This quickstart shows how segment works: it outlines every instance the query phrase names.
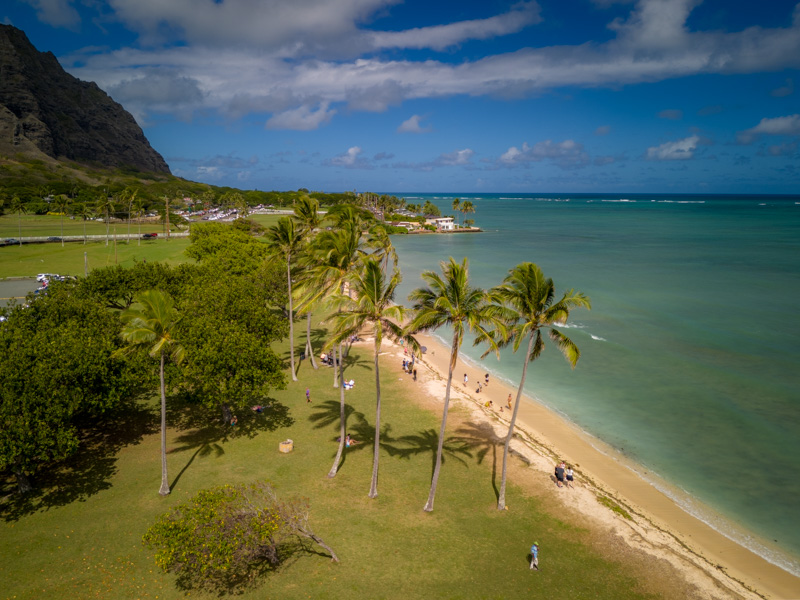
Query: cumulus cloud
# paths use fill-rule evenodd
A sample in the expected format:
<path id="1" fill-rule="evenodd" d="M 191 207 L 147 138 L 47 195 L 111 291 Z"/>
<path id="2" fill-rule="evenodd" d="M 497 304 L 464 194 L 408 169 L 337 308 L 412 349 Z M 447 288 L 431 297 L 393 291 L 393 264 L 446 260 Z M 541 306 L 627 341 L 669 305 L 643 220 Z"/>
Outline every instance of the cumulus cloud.
<path id="1" fill-rule="evenodd" d="M 298 130 L 305 131 L 317 129 L 321 125 L 327 123 L 337 111 L 329 108 L 329 102 L 322 102 L 315 111 L 308 104 L 273 115 L 266 123 L 266 129 L 279 129 Z"/>
<path id="2" fill-rule="evenodd" d="M 68 71 L 82 79 L 96 81 L 104 89 L 134 77 L 131 71 L 148 70 L 197 81 L 202 95 L 198 108 L 218 110 L 236 117 L 251 109 L 274 112 L 271 126 L 289 120 L 293 128 L 306 129 L 326 123 L 335 112 L 309 109 L 315 105 L 345 103 L 353 110 L 379 111 L 408 99 L 443 98 L 456 95 L 517 97 L 562 87 L 613 87 L 709 73 L 728 74 L 800 68 L 800 17 L 787 27 L 751 27 L 737 32 L 690 30 L 685 23 L 698 0 L 640 0 L 625 17 L 614 20 L 609 26 L 614 34 L 607 42 L 523 48 L 474 60 L 454 61 L 387 59 L 375 47 L 421 47 L 442 49 L 462 42 L 513 33 L 540 20 L 538 4 L 529 1 L 495 17 L 396 32 L 369 31 L 362 26 L 395 0 L 306 0 L 290 3 L 280 0 L 228 0 L 196 10 L 196 0 L 108 0 L 113 16 L 139 33 L 143 50 L 126 49 L 111 53 L 81 56 Z M 180 34 L 187 43 L 158 47 L 159 32 L 166 30 Z"/>
<path id="3" fill-rule="evenodd" d="M 365 158 L 361 156 L 363 150 L 358 146 L 354 146 L 349 148 L 346 152 L 336 156 L 325 162 L 325 164 L 332 166 L 337 166 L 356 169 L 354 168 L 366 169 L 371 167 Z"/>
<path id="4" fill-rule="evenodd" d="M 658 146 L 651 147 L 647 149 L 646 156 L 647 160 L 661 160 L 665 161 L 672 160 L 685 160 L 693 158 L 696 149 L 701 140 L 697 134 L 683 139 L 671 142 L 666 142 Z"/>
<path id="5" fill-rule="evenodd" d="M 546 160 L 550 160 L 560 167 L 566 169 L 583 167 L 589 164 L 589 156 L 584 150 L 583 145 L 573 140 L 566 140 L 556 143 L 551 140 L 546 140 L 530 146 L 525 141 L 521 148 L 511 147 L 498 159 L 498 163 L 504 166 L 511 166 L 522 165 L 533 162 L 540 162 Z"/>
<path id="6" fill-rule="evenodd" d="M 740 144 L 750 144 L 757 140 L 761 135 L 781 135 L 796 136 L 800 135 L 800 114 L 788 115 L 790 116 L 771 118 L 763 118 L 757 126 L 737 133 L 737 139 Z"/>
<path id="7" fill-rule="evenodd" d="M 675 109 L 667 109 L 659 112 L 658 115 L 659 118 L 671 120 L 681 120 L 683 117 L 683 111 Z"/>
<path id="8" fill-rule="evenodd" d="M 472 149 L 467 148 L 447 153 L 443 153 L 433 160 L 415 163 L 401 162 L 392 164 L 392 167 L 398 169 L 411 169 L 425 171 L 431 171 L 436 168 L 455 166 L 463 166 L 468 167 L 472 165 L 472 158 L 475 153 Z"/>
<path id="9" fill-rule="evenodd" d="M 71 5 L 70 0 L 21 0 L 31 6 L 36 10 L 38 19 L 43 22 L 56 27 L 62 27 L 70 29 L 77 29 L 80 23 L 80 17 L 78 13 Z"/>
<path id="10" fill-rule="evenodd" d="M 420 122 L 423 117 L 415 114 L 401 124 L 397 129 L 398 132 L 403 133 L 423 133 L 431 131 L 431 127 L 425 127 L 421 126 Z"/>

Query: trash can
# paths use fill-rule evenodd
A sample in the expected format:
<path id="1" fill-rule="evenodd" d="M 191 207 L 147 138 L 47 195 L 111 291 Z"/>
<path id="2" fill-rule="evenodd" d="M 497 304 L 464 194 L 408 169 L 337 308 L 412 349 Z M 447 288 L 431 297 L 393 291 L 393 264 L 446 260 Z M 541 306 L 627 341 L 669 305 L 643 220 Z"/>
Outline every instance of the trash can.
<path id="1" fill-rule="evenodd" d="M 279 443 L 279 451 L 282 453 L 290 453 L 293 449 L 293 440 L 288 439 Z"/>

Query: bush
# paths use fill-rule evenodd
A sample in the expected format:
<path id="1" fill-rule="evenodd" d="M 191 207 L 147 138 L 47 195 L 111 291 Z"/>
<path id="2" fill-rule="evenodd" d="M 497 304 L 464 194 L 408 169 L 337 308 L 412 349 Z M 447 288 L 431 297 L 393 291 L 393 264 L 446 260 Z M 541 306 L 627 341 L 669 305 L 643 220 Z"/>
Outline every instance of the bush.
<path id="1" fill-rule="evenodd" d="M 336 554 L 308 528 L 308 503 L 296 499 L 285 503 L 279 501 L 272 487 L 266 481 L 249 485 L 223 486 L 201 491 L 188 502 L 180 505 L 160 518 L 145 534 L 143 541 L 148 547 L 156 549 L 156 562 L 164 571 L 177 574 L 179 586 L 186 589 L 203 588 L 217 592 L 238 590 L 254 583 L 258 576 L 267 572 L 298 549 L 297 538 L 310 539 L 328 551 L 333 561 L 339 562 Z"/>

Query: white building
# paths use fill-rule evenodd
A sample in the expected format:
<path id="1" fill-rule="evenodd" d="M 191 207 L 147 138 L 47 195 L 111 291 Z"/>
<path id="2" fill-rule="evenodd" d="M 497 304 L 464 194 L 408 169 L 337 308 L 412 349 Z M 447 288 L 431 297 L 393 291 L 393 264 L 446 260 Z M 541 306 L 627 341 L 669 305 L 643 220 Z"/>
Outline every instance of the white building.
<path id="1" fill-rule="evenodd" d="M 426 224 L 430 224 L 434 225 L 438 229 L 442 231 L 451 231 L 455 229 L 455 225 L 453 217 L 437 217 L 426 219 Z"/>

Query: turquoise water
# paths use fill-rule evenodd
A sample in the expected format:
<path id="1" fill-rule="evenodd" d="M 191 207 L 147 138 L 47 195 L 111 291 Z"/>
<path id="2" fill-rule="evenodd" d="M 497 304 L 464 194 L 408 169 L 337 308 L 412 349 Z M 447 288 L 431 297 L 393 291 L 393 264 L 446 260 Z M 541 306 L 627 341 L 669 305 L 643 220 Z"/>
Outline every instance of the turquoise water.
<path id="1" fill-rule="evenodd" d="M 523 261 L 536 262 L 561 292 L 573 287 L 591 297 L 593 309 L 573 312 L 567 332 L 582 350 L 581 360 L 573 372 L 552 344 L 530 369 L 525 391 L 682 491 L 675 498 L 690 510 L 788 570 L 800 575 L 800 412 L 800 197 L 739 196 L 563 195 L 464 194 L 457 197 L 472 200 L 478 212 L 470 216 L 486 233 L 463 235 L 393 236 L 405 281 L 397 300 L 404 302 L 408 292 L 421 284 L 420 271 L 437 268 L 441 259 L 470 257 L 471 281 L 482 288 L 498 284 L 510 268 Z M 487 370 L 517 385 L 523 358 L 508 351 L 497 361 L 492 355 L 483 361 Z M 430 199 L 449 215 L 454 195 L 398 195 L 415 204 Z M 757 539 L 727 531 L 727 523 L 740 527 L 775 547 L 760 546 Z M 693 498 L 725 517 L 725 522 L 712 519 Z M 482 352 L 466 343 L 463 350 L 476 361 Z"/>

